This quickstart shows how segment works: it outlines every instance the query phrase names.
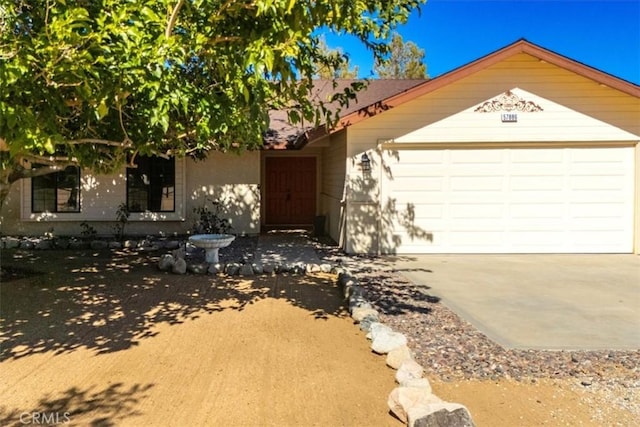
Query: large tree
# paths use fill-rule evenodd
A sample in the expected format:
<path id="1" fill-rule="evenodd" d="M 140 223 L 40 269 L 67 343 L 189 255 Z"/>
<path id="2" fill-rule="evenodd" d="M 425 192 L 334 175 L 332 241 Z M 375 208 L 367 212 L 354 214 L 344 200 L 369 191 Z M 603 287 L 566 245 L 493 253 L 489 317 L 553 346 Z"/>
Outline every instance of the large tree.
<path id="1" fill-rule="evenodd" d="M 382 58 L 375 59 L 374 68 L 374 72 L 382 79 L 415 79 L 428 78 L 426 65 L 424 61 L 425 57 L 425 51 L 411 41 L 405 42 L 400 34 L 394 32 L 389 47 L 388 55 Z"/>
<path id="2" fill-rule="evenodd" d="M 410 13 L 426 0 L 316 0 L 312 2 L 292 0 L 45 0 L 0 0 L 0 204 L 4 201 L 12 183 L 22 178 L 49 173 L 73 163 L 100 172 L 110 172 L 141 154 L 171 156 L 205 156 L 209 150 L 238 150 L 258 148 L 269 125 L 268 110 L 288 108 L 290 120 L 332 124 L 336 117 L 309 95 L 317 64 L 334 64 L 348 60 L 343 56 L 329 58 L 319 45 L 319 29 L 357 36 L 379 59 L 389 51 L 385 42 L 393 28 L 406 21 Z M 338 101 L 353 97 L 353 87 L 338 95 Z"/>
<path id="3" fill-rule="evenodd" d="M 318 48 L 322 55 L 323 61 L 316 64 L 316 76 L 321 79 L 353 79 L 358 77 L 359 67 L 357 66 L 351 67 L 349 57 L 339 48 L 333 49 L 328 46 L 324 37 L 320 37 L 318 44 Z"/>

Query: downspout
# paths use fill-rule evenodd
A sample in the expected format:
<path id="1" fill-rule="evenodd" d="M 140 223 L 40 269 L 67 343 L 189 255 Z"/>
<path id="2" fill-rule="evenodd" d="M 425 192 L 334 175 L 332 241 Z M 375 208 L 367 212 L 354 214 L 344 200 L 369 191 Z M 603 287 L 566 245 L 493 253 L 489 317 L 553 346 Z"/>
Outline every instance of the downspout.
<path id="1" fill-rule="evenodd" d="M 376 148 L 378 155 L 379 160 L 378 171 L 378 182 L 377 189 L 378 187 L 377 220 L 377 256 L 380 256 L 382 252 L 381 250 L 382 240 L 382 198 L 383 194 L 382 187 L 382 175 L 383 165 L 382 154 L 383 156 L 381 143 L 378 141 Z"/>
<path id="2" fill-rule="evenodd" d="M 383 233 L 382 228 L 383 222 L 382 224 L 383 196 L 383 169 L 384 171 L 383 162 L 383 143 L 389 142 L 389 140 L 383 139 L 378 139 L 377 142 L 376 149 L 378 156 L 379 160 L 378 171 L 378 182 L 377 189 L 378 187 L 377 220 L 377 256 L 383 255 L 382 254 L 381 246 Z"/>

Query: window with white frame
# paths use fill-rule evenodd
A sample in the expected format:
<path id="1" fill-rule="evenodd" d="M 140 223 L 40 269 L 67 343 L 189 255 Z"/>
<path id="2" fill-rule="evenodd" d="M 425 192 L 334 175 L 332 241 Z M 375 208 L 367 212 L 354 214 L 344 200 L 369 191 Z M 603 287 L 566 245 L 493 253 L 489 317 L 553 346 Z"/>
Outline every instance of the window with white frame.
<path id="1" fill-rule="evenodd" d="M 165 159 L 160 157 L 150 156 L 137 156 L 134 163 L 137 167 L 127 168 L 127 207 L 130 212 L 175 212 L 175 158 Z"/>
<path id="2" fill-rule="evenodd" d="M 63 170 L 45 175 L 36 176 L 31 179 L 31 190 L 32 200 L 31 207 L 33 213 L 49 212 L 64 213 L 62 212 L 76 213 L 80 212 L 80 171 L 78 167 L 70 166 Z"/>

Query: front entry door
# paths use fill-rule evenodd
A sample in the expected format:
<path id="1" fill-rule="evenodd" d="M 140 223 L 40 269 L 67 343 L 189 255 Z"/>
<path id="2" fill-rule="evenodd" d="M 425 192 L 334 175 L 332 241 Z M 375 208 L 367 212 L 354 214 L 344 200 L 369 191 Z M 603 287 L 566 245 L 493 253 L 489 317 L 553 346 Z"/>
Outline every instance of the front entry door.
<path id="1" fill-rule="evenodd" d="M 266 225 L 312 225 L 316 210 L 316 157 L 266 157 L 266 169 L 265 198 L 266 204 L 265 221 Z"/>

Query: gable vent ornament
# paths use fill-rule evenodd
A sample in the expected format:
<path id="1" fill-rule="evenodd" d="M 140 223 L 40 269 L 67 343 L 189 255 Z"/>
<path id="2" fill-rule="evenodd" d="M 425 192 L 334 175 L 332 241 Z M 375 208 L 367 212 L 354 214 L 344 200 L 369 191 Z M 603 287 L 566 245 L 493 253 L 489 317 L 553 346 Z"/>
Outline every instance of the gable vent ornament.
<path id="1" fill-rule="evenodd" d="M 510 91 L 507 91 L 490 101 L 486 101 L 475 109 L 474 112 L 479 112 L 483 113 L 503 111 L 510 112 L 520 111 L 525 112 L 538 112 L 544 110 L 539 105 L 531 101 L 526 101 Z"/>

